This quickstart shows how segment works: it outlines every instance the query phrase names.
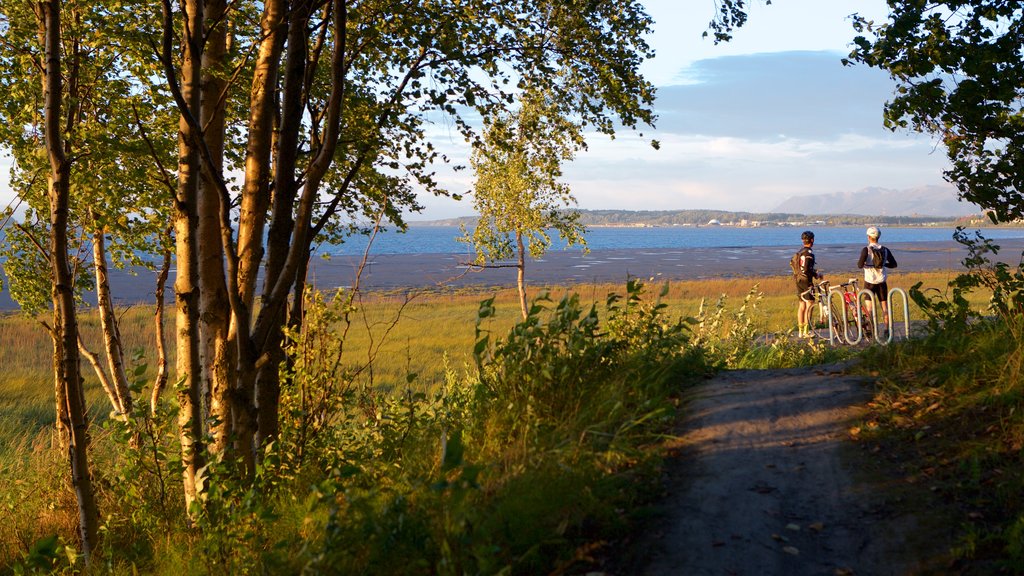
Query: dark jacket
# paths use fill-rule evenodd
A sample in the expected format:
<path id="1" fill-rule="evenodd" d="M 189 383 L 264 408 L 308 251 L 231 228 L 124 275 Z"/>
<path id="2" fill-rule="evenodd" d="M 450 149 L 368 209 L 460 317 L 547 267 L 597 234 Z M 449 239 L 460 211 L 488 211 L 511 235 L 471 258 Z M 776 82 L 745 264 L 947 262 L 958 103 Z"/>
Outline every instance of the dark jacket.
<path id="1" fill-rule="evenodd" d="M 800 256 L 800 272 L 797 278 L 798 282 L 805 285 L 809 285 L 816 276 L 817 278 L 817 272 L 815 266 L 815 257 L 810 247 L 804 246 L 798 253 Z"/>

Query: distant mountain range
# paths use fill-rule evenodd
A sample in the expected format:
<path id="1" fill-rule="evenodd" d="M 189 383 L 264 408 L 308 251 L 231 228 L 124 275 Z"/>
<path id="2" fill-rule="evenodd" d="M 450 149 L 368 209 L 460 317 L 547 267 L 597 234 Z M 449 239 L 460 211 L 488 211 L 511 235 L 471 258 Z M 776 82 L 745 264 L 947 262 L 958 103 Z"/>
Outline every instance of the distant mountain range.
<path id="1" fill-rule="evenodd" d="M 804 196 L 792 196 L 771 210 L 777 213 L 820 214 L 841 214 L 875 216 L 961 217 L 981 213 L 981 208 L 970 203 L 959 201 L 955 187 L 950 186 L 930 185 L 907 189 L 894 189 L 878 187 L 869 187 L 856 191 Z"/>
<path id="2" fill-rule="evenodd" d="M 645 211 L 615 210 L 579 210 L 581 224 L 590 227 L 646 227 L 724 225 L 745 226 L 774 225 L 799 225 L 810 223 L 833 226 L 859 226 L 872 224 L 883 225 L 918 226 L 951 225 L 957 223 L 969 224 L 970 220 L 980 218 L 980 213 L 965 217 L 907 216 L 889 216 L 821 213 L 813 214 L 773 212 L 768 213 L 735 212 L 716 210 L 691 210 Z M 464 226 L 471 229 L 477 225 L 477 217 L 460 217 L 451 219 L 427 221 L 409 221 L 412 225 L 443 226 Z"/>
<path id="3" fill-rule="evenodd" d="M 581 223 L 587 226 L 660 226 L 703 225 L 711 222 L 740 225 L 786 224 L 813 222 L 831 225 L 922 225 L 945 224 L 979 218 L 983 211 L 973 204 L 959 201 L 954 187 L 929 185 L 910 189 L 893 189 L 878 187 L 865 188 L 858 191 L 791 197 L 769 212 L 759 213 L 701 209 L 671 210 L 595 210 L 579 209 Z M 476 216 L 442 220 L 411 222 L 418 225 L 476 226 Z"/>

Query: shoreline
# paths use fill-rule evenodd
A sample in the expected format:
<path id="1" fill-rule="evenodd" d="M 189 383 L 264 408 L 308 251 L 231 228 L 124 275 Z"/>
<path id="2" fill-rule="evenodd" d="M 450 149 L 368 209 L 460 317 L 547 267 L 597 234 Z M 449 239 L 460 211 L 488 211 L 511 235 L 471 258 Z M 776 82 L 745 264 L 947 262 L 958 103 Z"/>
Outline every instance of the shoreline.
<path id="1" fill-rule="evenodd" d="M 624 282 L 630 277 L 660 281 L 789 276 L 789 257 L 799 246 L 742 246 L 718 248 L 652 249 L 603 249 L 584 254 L 578 250 L 551 251 L 541 259 L 527 261 L 526 278 L 533 285 L 563 285 Z M 454 289 L 472 287 L 515 286 L 516 270 L 510 267 L 473 270 L 464 265 L 473 257 L 468 253 L 370 255 L 363 272 L 361 288 L 368 291 L 387 291 L 429 288 Z M 903 271 L 960 270 L 967 251 L 955 241 L 884 244 L 892 250 L 899 267 L 891 272 L 896 275 Z M 324 290 L 352 285 L 361 257 L 335 256 L 327 260 L 314 257 L 310 263 L 309 286 Z M 111 269 L 110 274 L 111 288 L 118 306 L 152 302 L 156 274 L 141 268 L 133 272 Z M 814 247 L 819 269 L 826 277 L 843 280 L 860 274 L 855 266 L 862 244 L 824 244 Z M 1016 268 L 1024 248 L 1024 239 L 1003 239 L 998 241 L 1002 249 L 995 259 Z M 6 289 L 0 292 L 0 311 L 17 310 Z M 173 302 L 173 269 L 165 298 L 169 304 Z M 86 303 L 93 304 L 95 300 L 86 294 Z"/>
<path id="2" fill-rule="evenodd" d="M 629 277 L 660 280 L 691 280 L 781 276 L 790 276 L 788 259 L 799 246 L 738 246 L 718 248 L 596 250 L 586 255 L 577 250 L 550 252 L 541 259 L 527 262 L 526 277 L 531 284 L 560 285 L 625 282 Z M 468 254 L 391 254 L 371 256 L 364 270 L 360 287 L 369 290 L 436 287 L 453 288 L 476 286 L 515 286 L 515 272 L 513 268 L 470 270 L 462 264 L 472 257 Z M 892 273 L 960 269 L 967 250 L 955 241 L 884 244 L 891 249 L 899 265 Z M 826 276 L 852 277 L 857 275 L 856 263 L 862 244 L 833 244 L 814 247 L 819 268 Z M 352 285 L 360 258 L 336 255 L 331 259 L 311 263 L 310 284 L 325 288 Z M 1024 249 L 1024 239 L 1001 240 L 998 260 L 1016 266 Z"/>

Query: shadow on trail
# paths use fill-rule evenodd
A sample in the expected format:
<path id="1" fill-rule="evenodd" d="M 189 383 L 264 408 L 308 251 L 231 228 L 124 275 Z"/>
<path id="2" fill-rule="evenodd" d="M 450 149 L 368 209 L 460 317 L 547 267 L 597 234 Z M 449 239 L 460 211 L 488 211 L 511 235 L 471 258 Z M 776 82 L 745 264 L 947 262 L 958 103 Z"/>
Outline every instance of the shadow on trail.
<path id="1" fill-rule="evenodd" d="M 923 564 L 906 548 L 903 538 L 917 524 L 912 516 L 900 514 L 869 486 L 857 483 L 841 453 L 849 446 L 844 441 L 870 395 L 870 387 L 859 378 L 843 374 L 839 366 L 800 369 L 726 372 L 697 388 L 684 409 L 688 417 L 673 448 L 680 455 L 668 467 L 665 525 L 644 566 L 635 572 L 651 576 L 670 575 L 899 575 L 919 573 Z"/>

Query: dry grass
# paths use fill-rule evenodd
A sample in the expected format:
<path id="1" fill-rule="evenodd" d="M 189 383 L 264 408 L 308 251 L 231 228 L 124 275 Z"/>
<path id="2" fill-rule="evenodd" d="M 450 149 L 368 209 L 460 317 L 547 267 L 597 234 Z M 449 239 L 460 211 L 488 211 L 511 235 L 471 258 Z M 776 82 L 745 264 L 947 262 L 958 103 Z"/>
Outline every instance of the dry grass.
<path id="1" fill-rule="evenodd" d="M 24 550 L 26 546 L 46 533 L 74 534 L 74 505 L 66 500 L 73 492 L 59 485 L 63 476 L 57 453 L 45 449 L 53 421 L 52 378 L 50 371 L 50 341 L 44 329 L 34 320 L 14 315 L 0 316 L 0 360 L 4 369 L 0 374 L 0 484 L 12 487 L 0 493 L 0 544 L 0 566 Z M 366 384 L 386 388 L 406 386 L 406 373 L 419 374 L 413 385 L 428 391 L 442 385 L 446 366 L 458 370 L 470 364 L 479 301 L 494 296 L 498 315 L 484 327 L 500 335 L 520 317 L 514 289 L 408 293 L 368 293 L 361 298 L 345 345 L 350 365 L 372 364 L 362 375 Z M 702 300 L 712 303 L 724 295 L 729 310 L 735 310 L 755 284 L 763 295 L 756 323 L 768 331 L 784 331 L 792 327 L 796 300 L 791 278 L 775 277 L 672 282 L 664 300 L 671 315 L 690 316 L 696 314 Z M 152 309 L 142 306 L 120 311 L 126 347 L 153 351 Z M 570 289 L 601 307 L 609 293 L 624 294 L 624 287 L 616 284 L 575 285 Z M 904 274 L 893 279 L 892 285 L 908 288 L 916 282 L 942 289 L 953 274 Z M 97 418 L 108 410 L 88 367 L 84 365 L 92 414 Z M 85 314 L 81 320 L 87 344 L 99 351 L 98 321 L 94 314 Z M 550 287 L 553 300 L 558 300 L 569 288 Z M 532 498 L 536 493 L 534 481 L 528 491 Z M 546 288 L 536 288 L 535 295 Z"/>
<path id="2" fill-rule="evenodd" d="M 473 364 L 471 353 L 479 301 L 494 296 L 498 314 L 482 327 L 499 335 L 520 318 L 516 291 L 512 288 L 497 289 L 462 289 L 455 291 L 376 292 L 364 294 L 358 302 L 346 343 L 348 361 L 352 367 L 368 366 L 362 373 L 366 385 L 385 387 L 405 386 L 406 374 L 417 374 L 414 387 L 431 391 L 442 384 L 446 367 L 459 371 Z M 6 441 L 13 440 L 10 434 L 28 427 L 38 429 L 52 424 L 51 342 L 43 327 L 35 320 L 12 314 L 0 316 L 0 391 L 0 420 Z M 665 301 L 671 314 L 686 317 L 696 316 L 703 299 L 709 306 L 724 295 L 728 309 L 735 310 L 754 285 L 764 295 L 759 305 L 758 325 L 767 332 L 781 332 L 794 328 L 796 299 L 791 277 L 781 276 L 671 282 Z M 152 366 L 155 345 L 151 306 L 137 306 L 119 311 L 126 352 L 141 351 L 145 362 Z M 623 294 L 625 287 L 619 284 L 582 284 L 571 286 L 543 286 L 531 288 L 531 298 L 547 290 L 555 302 L 570 289 L 602 308 L 609 293 Z M 889 284 L 907 289 L 916 282 L 943 290 L 954 272 L 894 273 Z M 92 350 L 100 352 L 98 316 L 89 311 L 81 316 L 83 337 Z M 82 364 L 94 414 L 105 414 L 107 410 L 89 365 Z M 648 286 L 653 292 L 661 286 Z"/>

